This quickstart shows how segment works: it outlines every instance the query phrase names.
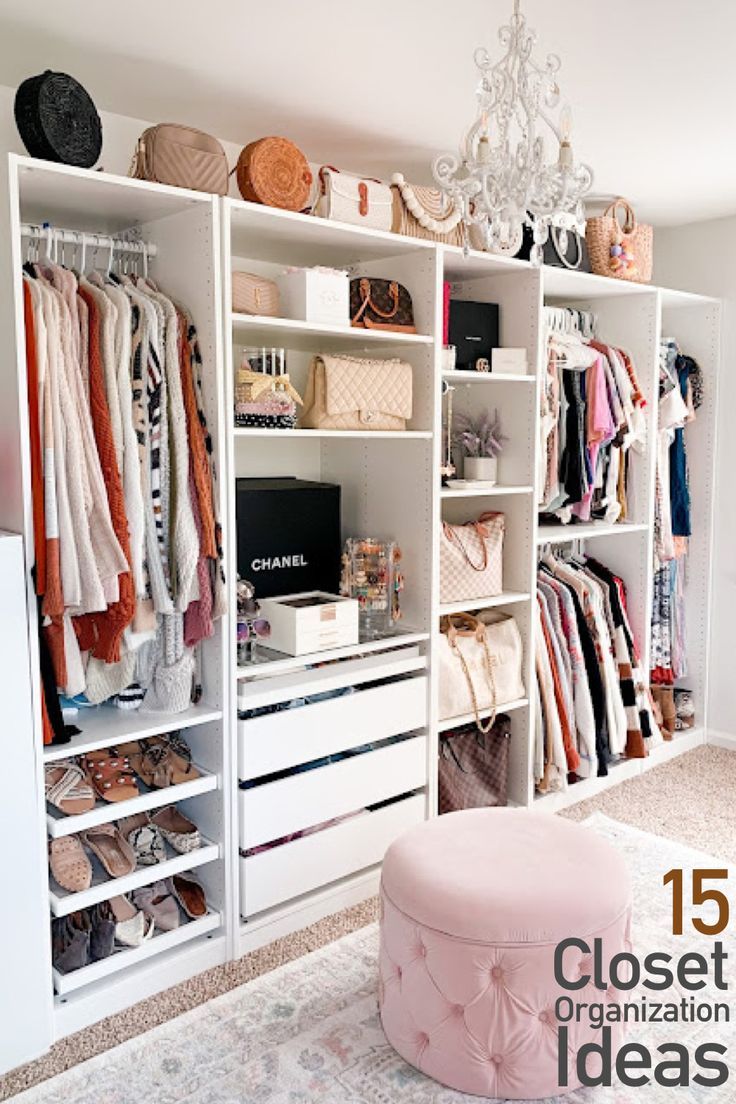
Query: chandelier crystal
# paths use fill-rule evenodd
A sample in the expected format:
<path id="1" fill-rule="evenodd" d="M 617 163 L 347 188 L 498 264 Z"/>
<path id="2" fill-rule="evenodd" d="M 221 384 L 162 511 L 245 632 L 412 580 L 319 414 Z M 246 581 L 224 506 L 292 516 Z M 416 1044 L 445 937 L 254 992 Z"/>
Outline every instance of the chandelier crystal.
<path id="1" fill-rule="evenodd" d="M 569 106 L 563 106 L 554 122 L 561 98 L 558 78 L 562 60 L 552 53 L 541 64 L 532 57 L 537 38 L 520 12 L 520 0 L 514 0 L 514 11 L 508 24 L 499 29 L 498 36 L 506 54 L 494 64 L 484 47 L 475 51 L 474 60 L 481 76 L 477 91 L 477 116 L 460 145 L 459 156 L 444 153 L 434 161 L 433 174 L 442 191 L 460 208 L 467 230 L 476 229 L 486 250 L 515 254 L 522 245 L 524 225 L 532 230 L 531 261 L 542 264 L 543 248 L 554 226 L 560 251 L 566 251 L 568 231 L 585 232 L 584 196 L 592 187 L 593 175 L 587 164 L 575 163 L 571 141 L 572 118 Z M 554 141 L 554 160 L 547 160 L 545 135 Z"/>

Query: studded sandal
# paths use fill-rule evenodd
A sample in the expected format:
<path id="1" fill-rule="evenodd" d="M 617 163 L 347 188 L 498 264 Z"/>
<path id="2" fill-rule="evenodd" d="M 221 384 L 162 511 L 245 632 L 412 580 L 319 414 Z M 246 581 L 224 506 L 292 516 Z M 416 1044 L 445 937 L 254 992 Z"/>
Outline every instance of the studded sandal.
<path id="1" fill-rule="evenodd" d="M 108 749 L 96 752 L 92 752 L 85 756 L 83 762 L 87 778 L 99 796 L 107 802 L 115 802 L 124 801 L 138 796 L 140 792 L 128 757 L 111 755 Z"/>

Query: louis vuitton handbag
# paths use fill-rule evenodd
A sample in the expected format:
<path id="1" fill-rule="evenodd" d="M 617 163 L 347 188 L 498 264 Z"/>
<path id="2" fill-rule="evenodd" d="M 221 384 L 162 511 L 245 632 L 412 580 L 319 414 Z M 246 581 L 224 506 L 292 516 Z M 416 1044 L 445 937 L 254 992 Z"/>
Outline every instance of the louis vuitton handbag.
<path id="1" fill-rule="evenodd" d="M 442 642 L 439 648 L 439 715 L 441 720 L 473 715 L 478 731 L 489 732 L 494 723 L 497 710 L 524 696 L 523 669 L 523 648 L 518 625 L 513 617 L 493 611 L 485 611 L 483 620 L 466 613 L 449 615 L 441 619 Z M 491 715 L 483 721 L 480 714 L 488 711 Z"/>
<path id="2" fill-rule="evenodd" d="M 412 416 L 412 368 L 410 364 L 399 359 L 381 360 L 327 354 L 314 357 L 310 365 L 304 400 L 304 411 L 300 424 L 303 428 L 343 430 L 405 430 L 407 421 Z"/>
<path id="3" fill-rule="evenodd" d="M 351 327 L 381 330 L 393 332 L 416 333 L 411 295 L 404 286 L 395 281 L 364 277 L 350 280 L 350 309 Z"/>
<path id="4" fill-rule="evenodd" d="M 495 597 L 503 592 L 503 543 L 505 528 L 504 513 L 486 512 L 476 519 L 461 525 L 443 522 L 440 538 L 440 601 L 445 602 L 462 601 L 466 599 Z"/>
<path id="5" fill-rule="evenodd" d="M 511 721 L 507 714 L 499 714 L 489 732 L 481 733 L 473 726 L 466 726 L 441 734 L 440 739 L 438 768 L 439 786 L 439 814 L 474 808 L 506 806 L 508 802 L 508 780 Z"/>

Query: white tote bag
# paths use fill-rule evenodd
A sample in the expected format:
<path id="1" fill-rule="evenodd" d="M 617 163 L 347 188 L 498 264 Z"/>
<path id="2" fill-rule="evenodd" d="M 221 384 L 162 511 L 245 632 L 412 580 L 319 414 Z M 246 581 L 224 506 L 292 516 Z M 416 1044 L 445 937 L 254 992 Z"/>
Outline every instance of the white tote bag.
<path id="1" fill-rule="evenodd" d="M 489 598 L 501 594 L 503 589 L 503 541 L 505 526 L 504 513 L 487 512 L 480 516 L 477 520 L 460 525 L 443 522 L 440 538 L 440 599 L 443 603 L 476 598 Z"/>
<path id="2" fill-rule="evenodd" d="M 439 650 L 439 715 L 442 720 L 474 714 L 478 729 L 486 733 L 492 727 L 497 710 L 524 696 L 522 640 L 516 621 L 509 615 L 486 613 L 487 623 L 465 613 L 443 618 L 441 625 L 442 639 Z M 480 713 L 490 709 L 492 713 L 485 723 L 480 720 Z"/>
<path id="3" fill-rule="evenodd" d="M 315 216 L 385 231 L 392 230 L 393 200 L 391 188 L 378 180 L 358 177 L 338 170 L 332 166 L 324 165 L 319 171 L 319 195 L 313 211 Z"/>

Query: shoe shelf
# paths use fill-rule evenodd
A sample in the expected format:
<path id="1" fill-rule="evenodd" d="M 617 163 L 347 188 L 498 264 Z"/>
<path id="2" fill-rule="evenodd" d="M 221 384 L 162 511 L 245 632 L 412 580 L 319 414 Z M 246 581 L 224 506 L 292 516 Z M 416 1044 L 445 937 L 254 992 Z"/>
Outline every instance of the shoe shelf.
<path id="1" fill-rule="evenodd" d="M 511 591 L 487 598 L 466 599 L 461 601 L 441 604 L 439 608 L 440 615 L 479 611 L 490 608 L 528 602 L 531 596 L 528 592 L 520 592 Z"/>
<path id="2" fill-rule="evenodd" d="M 292 350 L 320 352 L 325 350 L 325 338 L 329 343 L 331 350 L 338 348 L 353 349 L 370 346 L 411 345 L 429 345 L 434 342 L 430 335 L 372 330 L 356 327 L 318 323 L 279 317 L 269 317 L 240 314 L 232 314 L 233 333 L 255 345 L 269 345 L 282 338 Z"/>
<path id="3" fill-rule="evenodd" d="M 317 663 L 323 664 L 333 660 L 354 658 L 363 655 L 423 642 L 429 640 L 431 634 L 410 629 L 398 629 L 384 637 L 361 642 L 357 644 L 292 657 L 269 649 L 259 647 L 257 663 L 237 667 L 237 679 L 244 679 L 256 676 L 287 674 Z"/>
<path id="4" fill-rule="evenodd" d="M 220 912 L 212 911 L 199 919 L 186 921 L 172 931 L 157 934 L 142 943 L 139 947 L 115 950 L 110 956 L 65 974 L 52 967 L 54 990 L 61 998 L 129 967 L 209 933 L 220 927 L 222 919 Z"/>
<path id="5" fill-rule="evenodd" d="M 440 733 L 455 728 L 474 723 L 476 718 L 474 713 L 469 713 L 461 716 L 440 720 L 438 724 L 438 730 Z M 509 713 L 523 708 L 529 705 L 529 698 L 520 698 L 506 704 L 498 706 L 496 713 Z M 489 709 L 485 709 L 480 711 L 479 716 L 482 721 L 492 716 L 493 710 Z"/>
<path id="6" fill-rule="evenodd" d="M 476 489 L 470 488 L 455 489 L 451 488 L 443 488 L 440 493 L 442 499 L 481 498 L 496 496 L 519 495 L 528 495 L 533 493 L 534 487 L 530 485 L 505 485 L 497 484 L 496 486 Z"/>
<path id="7" fill-rule="evenodd" d="M 577 540 L 586 540 L 598 537 L 618 536 L 628 534 L 646 532 L 651 528 L 648 523 L 632 523 L 628 522 L 608 523 L 600 521 L 595 521 L 588 523 L 561 525 L 543 523 L 538 526 L 537 537 L 537 545 L 564 543 Z"/>
<path id="8" fill-rule="evenodd" d="M 116 742 L 128 742 L 222 720 L 222 711 L 199 704 L 177 714 L 166 714 L 141 710 L 127 711 L 103 705 L 81 711 L 74 722 L 82 731 L 67 744 L 46 746 L 43 752 L 44 763 L 72 757 L 96 750 L 114 746 Z"/>
<path id="9" fill-rule="evenodd" d="M 106 802 L 99 800 L 94 808 L 88 812 L 75 815 L 68 815 L 47 805 L 47 825 L 48 835 L 53 838 L 65 836 L 102 824 L 109 823 L 111 818 L 118 819 L 180 802 L 212 791 L 218 788 L 218 775 L 205 772 L 202 768 L 196 766 L 200 776 L 189 781 L 157 789 L 151 788 L 135 797 L 124 801 Z"/>
<path id="10" fill-rule="evenodd" d="M 218 859 L 220 855 L 220 845 L 203 838 L 201 847 L 186 854 L 178 854 L 166 843 L 168 859 L 152 866 L 139 867 L 130 874 L 117 878 L 110 878 L 95 856 L 90 856 L 93 869 L 92 885 L 87 889 L 74 894 L 59 888 L 50 874 L 49 904 L 52 914 L 58 918 L 117 896 L 126 894 L 136 889 L 185 871 L 192 870 Z"/>

